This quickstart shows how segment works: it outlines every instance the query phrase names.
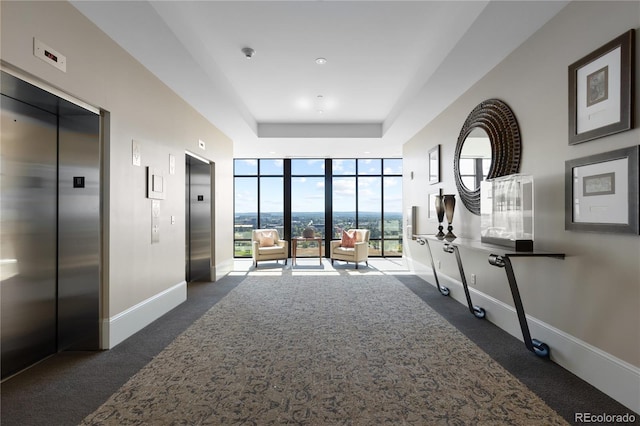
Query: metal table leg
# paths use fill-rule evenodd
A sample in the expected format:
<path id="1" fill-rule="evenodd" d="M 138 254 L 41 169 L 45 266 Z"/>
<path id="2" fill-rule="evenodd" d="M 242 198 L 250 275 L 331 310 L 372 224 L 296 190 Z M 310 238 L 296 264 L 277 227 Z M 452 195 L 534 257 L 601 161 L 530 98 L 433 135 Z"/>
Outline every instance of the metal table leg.
<path id="1" fill-rule="evenodd" d="M 418 238 L 417 241 L 420 245 L 427 245 L 429 252 L 431 264 L 434 276 L 436 283 L 436 285 L 440 293 L 445 296 L 448 296 L 450 292 L 448 288 L 440 285 L 435 266 L 433 259 L 432 252 L 429 244 L 427 240 L 422 238 Z"/>
<path id="2" fill-rule="evenodd" d="M 448 253 L 454 253 L 456 257 L 461 279 L 467 302 L 470 312 L 475 316 L 480 319 L 485 318 L 486 313 L 484 309 L 478 306 L 473 305 L 471 299 L 469 290 L 461 259 L 458 248 L 456 245 L 445 243 L 443 247 L 443 250 Z"/>
<path id="3" fill-rule="evenodd" d="M 518 317 L 523 336 L 523 339 L 527 349 L 541 357 L 548 357 L 549 355 L 550 349 L 548 345 L 536 339 L 532 339 L 529 328 L 527 323 L 525 314 L 512 265 L 508 256 L 503 256 L 492 254 L 489 257 L 489 262 L 491 265 L 505 269 Z"/>

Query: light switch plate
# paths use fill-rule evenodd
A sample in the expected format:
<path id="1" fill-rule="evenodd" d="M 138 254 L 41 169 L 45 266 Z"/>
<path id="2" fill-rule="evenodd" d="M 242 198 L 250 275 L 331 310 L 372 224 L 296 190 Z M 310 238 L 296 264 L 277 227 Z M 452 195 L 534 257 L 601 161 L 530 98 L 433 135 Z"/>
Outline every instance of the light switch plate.
<path id="1" fill-rule="evenodd" d="M 132 140 L 132 164 L 135 166 L 141 166 L 141 147 L 139 142 L 135 140 Z"/>
<path id="2" fill-rule="evenodd" d="M 174 175 L 175 173 L 175 156 L 171 154 L 169 154 L 169 173 L 170 175 Z"/>
<path id="3" fill-rule="evenodd" d="M 151 223 L 152 227 L 151 232 L 151 243 L 156 244 L 160 242 L 160 224 L 159 226 L 160 220 L 160 200 L 152 200 L 152 212 Z"/>

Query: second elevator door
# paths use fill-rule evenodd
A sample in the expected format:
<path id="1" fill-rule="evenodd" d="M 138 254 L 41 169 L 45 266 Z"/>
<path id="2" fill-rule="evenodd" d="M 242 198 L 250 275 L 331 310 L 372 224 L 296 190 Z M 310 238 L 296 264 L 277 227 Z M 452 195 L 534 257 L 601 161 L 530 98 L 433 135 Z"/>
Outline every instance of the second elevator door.
<path id="1" fill-rule="evenodd" d="M 211 165 L 186 154 L 186 218 L 186 281 L 211 281 L 211 220 L 212 216 L 211 207 Z"/>

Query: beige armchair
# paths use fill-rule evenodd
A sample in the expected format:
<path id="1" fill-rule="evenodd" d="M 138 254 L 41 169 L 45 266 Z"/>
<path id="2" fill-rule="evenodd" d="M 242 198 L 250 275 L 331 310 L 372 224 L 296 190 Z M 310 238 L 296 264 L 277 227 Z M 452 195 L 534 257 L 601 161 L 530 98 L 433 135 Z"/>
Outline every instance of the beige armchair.
<path id="1" fill-rule="evenodd" d="M 280 239 L 278 231 L 275 229 L 260 229 L 252 231 L 252 254 L 254 266 L 257 267 L 258 261 L 277 260 L 285 259 L 285 265 L 287 264 L 288 256 L 288 241 Z"/>
<path id="2" fill-rule="evenodd" d="M 330 256 L 331 262 L 333 265 L 334 260 L 338 260 L 355 263 L 355 268 L 358 269 L 358 263 L 364 261 L 368 267 L 368 250 L 370 231 L 367 229 L 352 229 L 346 232 L 349 233 L 355 231 L 355 240 L 354 247 L 342 247 L 342 240 L 332 240 L 330 243 Z"/>

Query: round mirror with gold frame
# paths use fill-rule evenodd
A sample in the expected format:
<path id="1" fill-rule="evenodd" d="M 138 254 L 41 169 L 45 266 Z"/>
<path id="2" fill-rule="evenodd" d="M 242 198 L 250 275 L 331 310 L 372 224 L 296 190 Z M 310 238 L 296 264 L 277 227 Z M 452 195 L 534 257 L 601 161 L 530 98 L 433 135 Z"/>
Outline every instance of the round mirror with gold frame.
<path id="1" fill-rule="evenodd" d="M 458 138 L 454 156 L 454 175 L 460 199 L 468 210 L 475 214 L 480 216 L 480 181 L 516 173 L 520 168 L 521 148 L 521 140 L 519 128 L 515 116 L 507 104 L 497 99 L 490 99 L 482 102 L 473 109 L 465 121 Z"/>

